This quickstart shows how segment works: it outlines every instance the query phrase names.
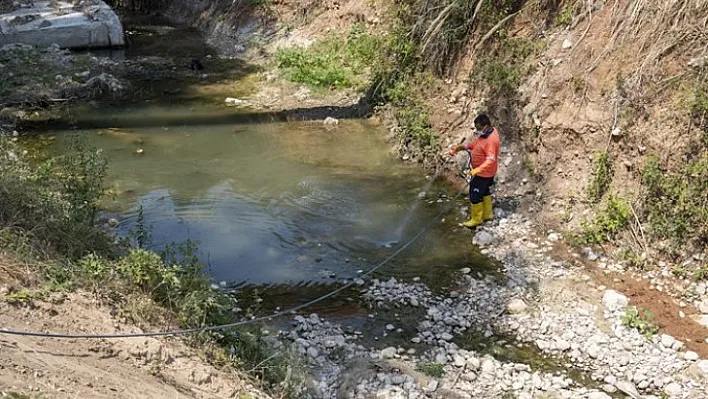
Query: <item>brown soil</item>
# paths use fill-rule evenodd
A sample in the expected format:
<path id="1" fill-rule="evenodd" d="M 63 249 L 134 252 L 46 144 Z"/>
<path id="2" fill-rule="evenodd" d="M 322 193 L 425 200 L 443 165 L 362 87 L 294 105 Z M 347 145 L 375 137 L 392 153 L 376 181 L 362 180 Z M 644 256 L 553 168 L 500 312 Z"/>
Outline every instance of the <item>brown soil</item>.
<path id="1" fill-rule="evenodd" d="M 688 315 L 699 313 L 696 309 L 690 306 L 681 307 L 677 304 L 675 299 L 662 292 L 651 289 L 650 283 L 645 280 L 636 280 L 625 275 L 608 275 L 606 280 L 611 280 L 611 287 L 629 297 L 631 305 L 646 309 L 653 315 L 655 323 L 659 326 L 661 332 L 668 334 L 685 343 L 687 348 L 696 352 L 703 358 L 708 357 L 708 344 L 706 340 L 708 336 L 708 330 L 691 319 Z M 681 318 L 679 312 L 684 312 L 685 317 Z"/>
<path id="2" fill-rule="evenodd" d="M 589 262 L 582 262 L 572 256 L 573 248 L 563 243 L 556 243 L 551 255 L 555 259 L 563 260 L 572 264 L 582 263 L 588 273 L 597 284 L 601 284 L 622 293 L 628 297 L 631 305 L 648 310 L 653 316 L 653 322 L 658 325 L 660 332 L 668 334 L 685 343 L 688 349 L 696 352 L 703 358 L 708 357 L 708 329 L 695 322 L 689 315 L 701 313 L 689 304 L 681 308 L 679 301 L 668 294 L 651 288 L 650 282 L 643 280 L 637 280 L 625 274 L 609 273 L 600 269 L 595 265 Z M 680 312 L 684 313 L 685 317 L 680 317 Z"/>

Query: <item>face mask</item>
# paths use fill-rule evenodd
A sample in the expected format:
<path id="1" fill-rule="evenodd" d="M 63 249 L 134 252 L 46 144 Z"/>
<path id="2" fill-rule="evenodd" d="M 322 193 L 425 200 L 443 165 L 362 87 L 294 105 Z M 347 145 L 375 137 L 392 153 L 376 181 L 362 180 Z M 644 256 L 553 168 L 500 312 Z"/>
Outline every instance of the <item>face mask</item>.
<path id="1" fill-rule="evenodd" d="M 480 136 L 484 134 L 484 132 L 481 128 L 480 130 L 476 130 L 477 135 L 481 135 Z"/>

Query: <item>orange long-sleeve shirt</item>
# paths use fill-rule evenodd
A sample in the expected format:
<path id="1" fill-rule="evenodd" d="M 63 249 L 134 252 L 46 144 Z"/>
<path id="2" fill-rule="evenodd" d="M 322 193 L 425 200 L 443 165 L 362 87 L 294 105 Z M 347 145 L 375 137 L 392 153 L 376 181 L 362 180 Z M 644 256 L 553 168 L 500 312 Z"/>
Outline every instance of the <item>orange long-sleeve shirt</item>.
<path id="1" fill-rule="evenodd" d="M 470 163 L 470 167 L 479 171 L 478 176 L 483 177 L 490 178 L 496 175 L 498 167 L 498 158 L 500 147 L 500 138 L 497 130 L 493 129 L 491 133 L 479 136 L 474 140 L 467 143 L 466 148 L 471 151 Z"/>

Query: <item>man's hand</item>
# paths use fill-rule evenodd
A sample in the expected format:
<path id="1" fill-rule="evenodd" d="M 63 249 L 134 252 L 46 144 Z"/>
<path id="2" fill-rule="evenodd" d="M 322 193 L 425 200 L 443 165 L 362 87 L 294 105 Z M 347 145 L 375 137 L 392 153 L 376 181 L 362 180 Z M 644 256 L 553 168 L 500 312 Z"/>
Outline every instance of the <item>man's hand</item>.
<path id="1" fill-rule="evenodd" d="M 464 149 L 465 148 L 464 145 L 458 145 L 454 147 L 449 152 L 451 156 L 455 156 L 457 152 Z"/>
<path id="2" fill-rule="evenodd" d="M 479 174 L 479 170 L 475 168 L 473 169 L 471 169 L 468 173 L 469 176 L 475 176 Z"/>

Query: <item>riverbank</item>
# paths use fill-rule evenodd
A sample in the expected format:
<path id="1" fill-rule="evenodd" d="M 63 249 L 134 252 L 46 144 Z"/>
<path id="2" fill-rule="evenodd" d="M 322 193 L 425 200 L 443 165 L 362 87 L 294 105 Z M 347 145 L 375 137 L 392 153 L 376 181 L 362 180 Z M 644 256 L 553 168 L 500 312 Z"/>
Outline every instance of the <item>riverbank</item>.
<path id="1" fill-rule="evenodd" d="M 517 397 L 521 398 L 552 397 L 567 398 L 652 397 L 691 398 L 707 397 L 708 360 L 700 360 L 708 348 L 705 341 L 690 341 L 696 337 L 677 338 L 647 330 L 642 335 L 634 322 L 652 322 L 631 318 L 636 304 L 626 296 L 597 282 L 594 269 L 585 266 L 580 255 L 564 260 L 554 255 L 563 249 L 560 235 L 553 233 L 546 238 L 537 238 L 532 221 L 518 214 L 509 214 L 480 229 L 474 236 L 487 253 L 503 263 L 505 277 L 500 281 L 471 274 L 468 268 L 459 271 L 459 289 L 447 295 L 433 295 L 428 288 L 414 281 L 372 281 L 365 284 L 364 297 L 370 302 L 372 318 L 387 310 L 402 315 L 413 312 L 422 314 L 415 330 L 393 323 L 374 340 L 384 340 L 387 335 L 400 337 L 400 344 L 381 349 L 362 347 L 360 332 L 348 332 L 315 316 L 295 318 L 294 329 L 283 335 L 298 345 L 301 351 L 322 374 L 319 385 L 320 397 L 335 397 L 336 393 L 345 397 L 364 398 L 380 395 L 384 397 Z M 503 354 L 529 350 L 532 355 L 514 362 Z M 480 338 L 468 340 L 469 335 Z"/>
<path id="2" fill-rule="evenodd" d="M 268 398 L 243 373 L 232 367 L 216 367 L 206 360 L 203 351 L 187 344 L 179 338 L 85 339 L 40 339 L 29 337 L 3 335 L 0 339 L 0 397 L 63 398 L 88 397 L 116 398 L 135 397 L 168 398 L 195 398 L 236 397 Z M 28 331 L 71 331 L 89 334 L 153 331 L 165 328 L 170 325 L 143 325 L 141 329 L 116 313 L 116 309 L 105 304 L 106 300 L 93 292 L 57 292 L 49 294 L 44 298 L 24 301 L 16 295 L 13 302 L 8 302 L 9 294 L 17 294 L 17 286 L 31 287 L 28 281 L 36 278 L 27 268 L 3 257 L 0 261 L 0 268 L 4 276 L 0 281 L 0 289 L 3 299 L 0 303 L 0 322 L 4 328 Z M 9 274 L 22 280 L 10 281 Z"/>

